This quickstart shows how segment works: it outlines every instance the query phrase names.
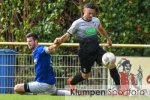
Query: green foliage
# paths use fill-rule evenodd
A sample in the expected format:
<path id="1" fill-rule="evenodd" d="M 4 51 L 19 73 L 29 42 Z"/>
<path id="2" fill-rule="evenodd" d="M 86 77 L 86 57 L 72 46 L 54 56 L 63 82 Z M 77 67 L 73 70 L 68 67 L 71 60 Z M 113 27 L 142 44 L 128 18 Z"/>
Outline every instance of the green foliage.
<path id="1" fill-rule="evenodd" d="M 150 6 L 150 1 L 148 0 L 126 0 L 108 0 L 108 2 L 105 2 L 105 0 L 101 0 L 96 4 L 99 5 L 102 9 L 101 13 L 98 15 L 101 20 L 102 18 L 102 22 L 104 22 L 104 25 L 110 36 L 113 42 L 113 43 L 126 44 L 149 44 L 150 42 L 149 37 L 150 39 L 150 28 L 149 30 L 150 24 L 149 25 L 150 15 L 150 10 L 149 12 Z M 131 55 L 129 56 L 136 55 L 144 55 L 144 50 L 142 49 L 130 49 L 124 48 L 120 49 L 116 48 L 118 49 L 113 49 L 113 52 L 116 52 L 118 56 L 119 55 Z M 103 40 L 102 40 L 103 42 L 105 41 Z"/>
<path id="2" fill-rule="evenodd" d="M 59 33 L 63 30 L 62 29 L 58 22 L 59 18 L 59 17 L 63 11 L 64 6 L 65 4 L 65 0 L 54 0 L 56 1 L 48 0 L 10 0 L 6 0 L 4 1 L 3 1 L 0 7 L 1 12 L 0 17 L 1 24 L 0 25 L 0 33 L 2 37 L 0 38 L 2 42 L 3 41 L 25 41 L 25 35 L 29 32 L 34 32 L 39 33 L 41 37 L 41 41 L 46 42 L 46 41 L 50 41 L 56 37 L 58 35 L 55 33 Z"/>
<path id="3" fill-rule="evenodd" d="M 116 43 L 123 44 L 150 44 L 150 39 L 149 41 L 150 35 L 150 0 L 106 0 L 92 0 L 3 0 L 0 6 L 0 41 L 25 41 L 25 35 L 29 32 L 34 32 L 39 34 L 41 42 L 52 42 L 56 37 L 60 36 L 65 33 L 70 26 L 74 20 L 78 19 L 82 14 L 82 6 L 87 2 L 92 1 L 97 7 L 97 11 L 98 11 L 97 15 L 100 19 L 103 25 L 112 39 L 113 43 L 118 44 Z M 141 49 L 114 48 L 108 50 L 114 52 L 115 52 L 119 55 L 138 55 L 145 56 L 149 54 L 150 49 Z M 69 52 L 76 53 L 76 51 L 67 49 L 63 50 L 60 49 L 59 53 L 65 53 Z M 70 42 L 76 42 L 76 37 L 73 37 Z M 106 39 L 100 38 L 102 43 L 106 42 Z"/>
<path id="4" fill-rule="evenodd" d="M 40 16 L 42 12 L 42 17 L 40 21 L 38 22 L 36 26 L 34 26 L 32 31 L 36 33 L 39 33 L 40 38 L 41 36 L 41 41 L 46 42 L 53 42 L 53 39 L 60 35 L 62 32 L 62 28 L 59 23 L 59 16 L 62 14 L 64 6 L 65 6 L 65 4 L 64 0 L 57 0 L 56 2 L 52 2 L 50 1 L 43 3 L 43 9 L 44 11 L 39 12 L 39 14 Z"/>

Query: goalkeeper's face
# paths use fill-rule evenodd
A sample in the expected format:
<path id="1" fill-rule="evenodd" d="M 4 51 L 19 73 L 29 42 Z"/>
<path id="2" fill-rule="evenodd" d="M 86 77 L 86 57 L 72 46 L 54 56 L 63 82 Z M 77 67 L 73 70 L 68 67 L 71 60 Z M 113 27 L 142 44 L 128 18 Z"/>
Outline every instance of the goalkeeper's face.
<path id="1" fill-rule="evenodd" d="M 34 50 L 38 44 L 37 40 L 34 40 L 33 37 L 29 37 L 28 39 L 27 37 L 27 42 L 29 49 L 30 49 Z"/>

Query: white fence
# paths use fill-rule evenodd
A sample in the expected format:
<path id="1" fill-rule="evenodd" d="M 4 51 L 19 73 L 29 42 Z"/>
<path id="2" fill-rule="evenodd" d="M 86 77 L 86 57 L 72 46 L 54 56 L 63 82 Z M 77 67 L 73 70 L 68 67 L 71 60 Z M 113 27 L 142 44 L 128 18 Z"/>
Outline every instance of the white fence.
<path id="1" fill-rule="evenodd" d="M 35 73 L 34 72 L 34 67 L 33 62 L 32 55 L 28 54 L 6 54 L 0 54 L 0 93 L 13 93 L 13 88 L 15 84 L 21 83 L 25 83 L 30 81 L 34 81 L 34 77 Z M 58 89 L 62 89 L 67 85 L 67 81 L 68 77 L 73 76 L 77 73 L 81 72 L 80 71 L 80 67 L 79 60 L 77 55 L 52 55 L 52 59 L 53 65 L 55 71 L 55 75 L 57 80 L 56 85 Z M 107 70 L 105 67 L 99 66 L 96 64 L 95 63 L 90 74 L 90 79 L 79 84 L 94 85 L 106 85 L 107 83 Z"/>

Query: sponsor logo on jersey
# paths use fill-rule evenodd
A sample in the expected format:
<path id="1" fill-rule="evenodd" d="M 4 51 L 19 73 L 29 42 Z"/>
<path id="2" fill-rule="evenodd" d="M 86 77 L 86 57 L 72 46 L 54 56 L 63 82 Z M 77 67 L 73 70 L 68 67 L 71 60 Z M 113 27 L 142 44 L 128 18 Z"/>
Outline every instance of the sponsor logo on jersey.
<path id="1" fill-rule="evenodd" d="M 86 30 L 85 35 L 88 36 L 95 35 L 96 33 L 96 29 L 94 28 L 90 28 Z"/>

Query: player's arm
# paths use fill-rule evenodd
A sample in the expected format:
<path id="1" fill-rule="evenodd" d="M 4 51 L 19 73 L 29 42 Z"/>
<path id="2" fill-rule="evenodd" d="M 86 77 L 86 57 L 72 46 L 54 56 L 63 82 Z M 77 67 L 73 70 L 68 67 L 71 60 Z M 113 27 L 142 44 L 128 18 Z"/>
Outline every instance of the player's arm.
<path id="1" fill-rule="evenodd" d="M 56 50 L 61 44 L 62 43 L 66 41 L 70 38 L 71 34 L 67 32 L 68 33 L 66 33 L 60 37 L 55 39 L 53 43 L 53 44 L 48 47 L 45 48 L 46 53 L 49 53 L 57 51 Z"/>
<path id="2" fill-rule="evenodd" d="M 102 35 L 106 37 L 108 45 L 111 46 L 112 46 L 112 42 L 108 35 L 106 31 L 102 26 L 103 25 L 99 25 L 98 30 Z"/>
<path id="3" fill-rule="evenodd" d="M 49 46 L 48 49 L 49 53 L 54 52 L 55 52 L 58 47 L 56 44 L 53 44 Z"/>
<path id="4" fill-rule="evenodd" d="M 78 25 L 77 21 L 74 21 L 71 26 L 67 31 L 65 34 L 60 37 L 55 39 L 54 42 L 55 45 L 56 43 L 56 46 L 60 46 L 62 42 L 63 43 L 66 42 L 70 37 L 72 34 L 76 33 L 78 26 Z"/>
<path id="5" fill-rule="evenodd" d="M 41 51 L 41 53 L 45 53 L 50 54 L 48 53 L 55 52 L 57 48 L 58 47 L 54 44 L 50 45 L 49 47 L 45 46 L 43 50 L 45 51 Z"/>
<path id="6" fill-rule="evenodd" d="M 57 37 L 54 41 L 54 45 L 55 43 L 56 47 L 60 46 L 61 44 L 65 42 L 70 38 L 71 34 L 67 32 L 68 33 L 66 33 L 62 36 L 58 38 Z"/>

